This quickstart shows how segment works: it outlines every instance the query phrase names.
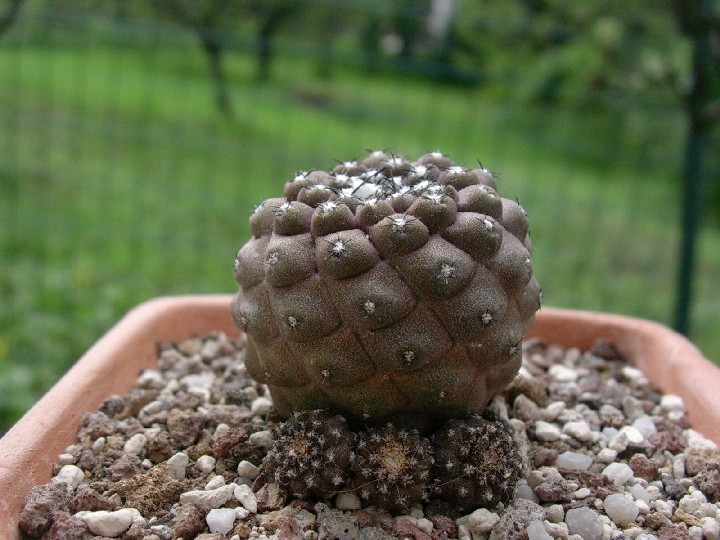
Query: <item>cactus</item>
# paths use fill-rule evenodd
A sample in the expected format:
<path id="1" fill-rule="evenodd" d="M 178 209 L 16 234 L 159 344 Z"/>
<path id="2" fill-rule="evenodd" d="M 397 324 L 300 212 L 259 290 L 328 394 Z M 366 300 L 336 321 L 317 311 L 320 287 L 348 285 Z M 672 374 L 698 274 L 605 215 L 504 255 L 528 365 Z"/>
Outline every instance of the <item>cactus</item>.
<path id="1" fill-rule="evenodd" d="M 430 468 L 432 464 L 432 448 L 429 440 L 421 436 L 418 431 L 397 429 L 391 423 L 380 429 L 372 428 L 367 432 L 359 434 L 355 449 L 355 458 L 353 462 L 353 486 L 363 502 L 385 509 L 406 511 L 427 497 L 430 483 Z"/>
<path id="2" fill-rule="evenodd" d="M 268 482 L 278 483 L 294 495 L 301 497 L 326 497 L 342 488 L 348 481 L 353 451 L 354 434 L 349 431 L 345 419 L 341 416 L 332 416 L 320 410 L 295 412 L 289 420 L 278 425 L 274 432 L 274 444 L 262 462 L 262 473 L 256 481 L 255 489 Z"/>
<path id="3" fill-rule="evenodd" d="M 268 385 L 277 412 L 287 418 L 294 410 L 325 409 L 368 423 L 391 421 L 401 426 L 433 427 L 450 418 L 465 417 L 477 413 L 514 378 L 521 364 L 520 342 L 539 306 L 540 288 L 533 275 L 527 215 L 517 202 L 499 197 L 493 175 L 484 168 L 469 169 L 455 165 L 447 156 L 432 152 L 411 163 L 403 158 L 375 151 L 362 161 L 341 163 L 330 172 L 316 171 L 301 173 L 284 185 L 284 197 L 265 200 L 250 217 L 251 239 L 236 253 L 235 277 L 241 287 L 232 303 L 233 320 L 248 336 L 244 363 L 253 378 Z"/>
<path id="4" fill-rule="evenodd" d="M 506 503 L 512 497 L 514 488 L 520 475 L 522 463 L 518 448 L 507 429 L 500 421 L 488 420 L 476 415 L 464 420 L 451 420 L 433 434 L 434 462 L 432 471 L 434 480 L 431 496 L 449 502 L 460 508 L 474 508 L 478 507 L 493 508 L 500 502 Z"/>

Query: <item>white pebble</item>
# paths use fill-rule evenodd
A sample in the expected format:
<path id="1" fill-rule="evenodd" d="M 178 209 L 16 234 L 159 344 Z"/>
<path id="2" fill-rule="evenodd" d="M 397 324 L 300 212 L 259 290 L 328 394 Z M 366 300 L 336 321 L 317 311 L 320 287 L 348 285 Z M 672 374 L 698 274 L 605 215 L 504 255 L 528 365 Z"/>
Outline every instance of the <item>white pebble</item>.
<path id="1" fill-rule="evenodd" d="M 672 412 L 681 412 L 685 410 L 684 403 L 682 397 L 672 394 L 666 394 L 661 397 L 660 404 L 661 408 L 665 413 Z"/>
<path id="2" fill-rule="evenodd" d="M 684 455 L 681 454 L 674 457 L 672 461 L 672 472 L 673 476 L 676 480 L 680 480 L 685 478 L 685 460 Z"/>
<path id="3" fill-rule="evenodd" d="M 153 467 L 153 464 L 151 460 L 147 458 L 144 458 L 141 463 L 141 467 L 145 469 L 149 469 Z"/>
<path id="4" fill-rule="evenodd" d="M 235 509 L 225 508 L 212 509 L 207 515 L 206 520 L 211 533 L 216 533 L 225 534 L 232 530 L 237 515 Z"/>
<path id="5" fill-rule="evenodd" d="M 528 540 L 553 540 L 553 537 L 548 534 L 545 529 L 543 522 L 539 520 L 533 520 L 528 524 L 527 529 Z"/>
<path id="6" fill-rule="evenodd" d="M 159 413 L 163 408 L 163 404 L 160 400 L 155 400 L 150 402 L 142 408 L 141 412 L 146 415 L 153 415 Z"/>
<path id="7" fill-rule="evenodd" d="M 558 455 L 555 463 L 558 468 L 562 468 L 574 470 L 587 470 L 591 465 L 593 461 L 592 457 L 586 454 L 570 451 L 566 451 Z"/>
<path id="8" fill-rule="evenodd" d="M 536 503 L 538 503 L 539 499 L 532 489 L 525 481 L 519 482 L 515 489 L 514 496 L 515 498 L 526 499 Z"/>
<path id="9" fill-rule="evenodd" d="M 597 512 L 587 507 L 573 508 L 568 510 L 565 515 L 565 523 L 567 524 L 569 533 L 573 535 L 578 535 L 584 540 L 600 540 L 603 534 L 603 524 Z"/>
<path id="10" fill-rule="evenodd" d="M 424 517 L 417 519 L 416 526 L 422 531 L 429 535 L 432 533 L 433 523 L 428 519 Z"/>
<path id="11" fill-rule="evenodd" d="M 568 368 L 560 364 L 554 364 L 548 369 L 548 373 L 555 381 L 560 382 L 575 382 L 578 377 L 578 373 L 574 369 Z"/>
<path id="12" fill-rule="evenodd" d="M 265 397 L 261 396 L 256 399 L 252 402 L 251 411 L 253 415 L 263 416 L 269 413 L 272 407 L 272 403 L 271 400 Z"/>
<path id="13" fill-rule="evenodd" d="M 543 466 L 530 472 L 526 479 L 528 485 L 533 489 L 543 482 L 554 481 L 562 481 L 563 477 L 555 467 Z"/>
<path id="14" fill-rule="evenodd" d="M 100 438 L 96 439 L 92 445 L 92 451 L 96 454 L 97 454 L 103 451 L 105 447 L 106 441 L 105 437 L 98 437 Z"/>
<path id="15" fill-rule="evenodd" d="M 614 462 L 617 458 L 618 452 L 612 449 L 608 448 L 603 448 L 596 456 L 597 462 L 608 464 Z"/>
<path id="16" fill-rule="evenodd" d="M 643 445 L 645 441 L 645 437 L 640 430 L 633 426 L 625 426 L 621 428 L 620 432 L 625 434 L 628 445 L 638 446 Z"/>
<path id="17" fill-rule="evenodd" d="M 630 382 L 637 384 L 641 384 L 648 381 L 641 370 L 635 367 L 625 365 L 621 370 L 622 375 Z"/>
<path id="18" fill-rule="evenodd" d="M 337 509 L 342 510 L 356 510 L 360 509 L 362 505 L 360 499 L 355 492 L 341 492 L 336 499 L 335 505 Z"/>
<path id="19" fill-rule="evenodd" d="M 490 532 L 500 519 L 499 515 L 484 508 L 480 508 L 471 513 L 468 517 L 468 525 L 470 532 L 474 535 L 482 535 Z"/>
<path id="20" fill-rule="evenodd" d="M 135 518 L 135 512 L 131 509 L 125 508 L 113 512 L 103 511 L 87 512 L 80 517 L 87 525 L 90 530 L 94 535 L 114 538 L 119 536 L 129 529 Z"/>
<path id="21" fill-rule="evenodd" d="M 584 487 L 579 489 L 572 493 L 572 497 L 576 499 L 583 499 L 588 497 L 591 495 L 591 491 L 588 487 Z"/>
<path id="22" fill-rule="evenodd" d="M 581 442 L 593 442 L 599 440 L 599 433 L 591 430 L 589 424 L 584 421 L 574 421 L 568 422 L 563 426 L 563 433 L 567 434 Z"/>
<path id="23" fill-rule="evenodd" d="M 690 526 L 687 531 L 689 536 L 690 540 L 704 540 L 704 536 L 702 527 L 696 526 Z"/>
<path id="24" fill-rule="evenodd" d="M 620 527 L 626 527 L 634 523 L 639 513 L 639 509 L 630 498 L 621 493 L 614 493 L 609 495 L 604 499 L 603 503 L 606 514 Z"/>
<path id="25" fill-rule="evenodd" d="M 638 484 L 634 484 L 627 490 L 636 500 L 640 500 L 645 502 L 649 504 L 650 500 L 650 496 L 648 492 L 642 485 Z"/>
<path id="26" fill-rule="evenodd" d="M 127 454 L 134 455 L 139 455 L 143 450 L 147 444 L 147 440 L 146 436 L 142 433 L 137 433 L 128 439 L 125 444 L 123 448 L 123 452 Z"/>
<path id="27" fill-rule="evenodd" d="M 639 417 L 633 422 L 632 426 L 636 429 L 646 438 L 652 434 L 658 432 L 655 424 L 651 417 L 647 415 L 644 415 Z"/>
<path id="28" fill-rule="evenodd" d="M 561 434 L 560 428 L 555 424 L 550 423 L 542 421 L 535 422 L 535 434 L 537 439 L 541 441 L 550 442 L 555 441 L 559 439 Z"/>
<path id="29" fill-rule="evenodd" d="M 564 510 L 562 504 L 553 504 L 546 508 L 545 507 L 546 516 L 547 520 L 553 523 L 558 523 L 563 521 L 564 517 Z"/>
<path id="30" fill-rule="evenodd" d="M 164 386 L 164 382 L 163 377 L 159 370 L 153 369 L 146 369 L 141 373 L 137 379 L 137 385 L 143 388 L 148 388 L 153 387 L 160 388 Z"/>
<path id="31" fill-rule="evenodd" d="M 602 474 L 606 475 L 615 485 L 619 487 L 624 485 L 634 477 L 634 472 L 626 463 L 612 463 L 603 469 Z"/>
<path id="32" fill-rule="evenodd" d="M 69 464 L 63 466 L 58 473 L 53 479 L 53 482 L 64 482 L 73 489 L 77 488 L 84 478 L 84 472 L 79 467 Z"/>
<path id="33" fill-rule="evenodd" d="M 711 517 L 704 517 L 700 519 L 703 532 L 705 536 L 706 540 L 717 540 L 720 535 L 720 523 L 715 519 Z"/>
<path id="34" fill-rule="evenodd" d="M 250 514 L 250 512 L 245 508 L 241 506 L 237 506 L 239 507 L 235 508 L 236 514 L 238 519 L 243 520 L 247 518 Z"/>
<path id="35" fill-rule="evenodd" d="M 257 513 L 258 500 L 255 494 L 249 486 L 243 484 L 235 486 L 233 493 L 233 495 L 242 505 L 246 509 L 253 514 Z"/>
<path id="36" fill-rule="evenodd" d="M 639 513 L 643 515 L 650 513 L 650 509 L 648 503 L 640 499 L 635 499 L 634 503 L 638 509 Z"/>
<path id="37" fill-rule="evenodd" d="M 226 434 L 230 431 L 230 427 L 228 424 L 224 423 L 219 423 L 221 424 L 218 424 L 215 430 L 215 436 L 218 437 Z"/>
<path id="38" fill-rule="evenodd" d="M 248 478 L 252 480 L 256 479 L 259 474 L 259 468 L 250 462 L 246 460 L 242 460 L 238 465 L 237 472 L 239 476 Z"/>
<path id="39" fill-rule="evenodd" d="M 234 490 L 236 486 L 233 484 L 229 484 L 213 490 L 196 490 L 183 493 L 180 496 L 180 504 L 192 504 L 203 510 L 209 510 L 214 508 L 218 508 L 228 501 L 233 495 Z"/>
<path id="40" fill-rule="evenodd" d="M 627 448 L 628 444 L 628 437 L 626 431 L 619 431 L 611 437 L 608 443 L 608 448 L 618 453 L 623 452 Z"/>
<path id="41" fill-rule="evenodd" d="M 179 452 L 172 456 L 167 461 L 169 476 L 176 480 L 184 480 L 186 477 L 186 469 L 189 463 L 189 457 L 185 453 Z"/>
<path id="42" fill-rule="evenodd" d="M 546 532 L 553 538 L 557 539 L 564 540 L 568 538 L 568 529 L 567 525 L 563 522 L 559 522 L 555 523 L 544 519 L 543 524 Z"/>
<path id="43" fill-rule="evenodd" d="M 202 373 L 186 375 L 179 381 L 188 388 L 188 391 L 197 390 L 210 390 L 215 380 L 215 375 L 211 372 L 204 372 Z"/>
<path id="44" fill-rule="evenodd" d="M 273 440 L 272 435 L 269 430 L 263 430 L 251 434 L 248 439 L 250 443 L 256 446 L 261 446 L 267 448 L 271 448 L 273 444 Z"/>
<path id="45" fill-rule="evenodd" d="M 204 488 L 206 491 L 213 490 L 220 488 L 225 486 L 225 478 L 221 475 L 216 475 L 210 479 L 206 484 Z"/>
<path id="46" fill-rule="evenodd" d="M 669 501 L 661 499 L 653 501 L 652 506 L 654 507 L 655 511 L 666 517 L 670 520 L 672 518 L 675 510 L 673 504 Z"/>
<path id="47" fill-rule="evenodd" d="M 635 540 L 658 540 L 658 538 L 656 535 L 648 533 L 642 533 L 635 537 Z"/>
<path id="48" fill-rule="evenodd" d="M 63 453 L 58 455 L 58 464 L 63 465 L 67 465 L 74 464 L 76 461 L 76 457 L 73 455 L 69 453 Z"/>
<path id="49" fill-rule="evenodd" d="M 557 419 L 558 416 L 564 411 L 566 406 L 564 402 L 560 401 L 552 402 L 545 407 L 542 414 L 544 421 L 551 422 Z"/>
<path id="50" fill-rule="evenodd" d="M 199 457 L 196 461 L 196 465 L 199 470 L 206 474 L 208 474 L 214 470 L 216 463 L 216 459 L 213 457 L 208 455 L 204 455 Z"/>
<path id="51" fill-rule="evenodd" d="M 703 435 L 693 429 L 684 430 L 683 434 L 687 441 L 688 448 L 699 449 L 706 449 L 715 450 L 719 447 L 712 441 L 708 439 Z"/>

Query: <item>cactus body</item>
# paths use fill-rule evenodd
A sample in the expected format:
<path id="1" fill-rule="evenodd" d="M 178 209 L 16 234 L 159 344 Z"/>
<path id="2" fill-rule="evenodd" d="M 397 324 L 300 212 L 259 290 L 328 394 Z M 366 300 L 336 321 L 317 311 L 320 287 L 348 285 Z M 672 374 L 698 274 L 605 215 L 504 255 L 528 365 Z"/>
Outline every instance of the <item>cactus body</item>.
<path id="1" fill-rule="evenodd" d="M 286 418 L 295 410 L 323 408 L 368 422 L 391 421 L 403 426 L 429 427 L 450 418 L 466 417 L 482 411 L 489 400 L 515 377 L 521 362 L 520 342 L 539 306 L 540 288 L 533 275 L 527 215 L 518 203 L 499 197 L 492 174 L 484 169 L 464 169 L 439 153 L 428 154 L 413 162 L 376 151 L 362 161 L 343 163 L 332 171 L 301 174 L 285 184 L 284 198 L 267 200 L 249 218 L 253 238 L 236 253 L 235 276 L 241 287 L 232 304 L 233 319 L 248 335 L 245 363 L 252 377 L 268 385 L 277 411 Z"/>

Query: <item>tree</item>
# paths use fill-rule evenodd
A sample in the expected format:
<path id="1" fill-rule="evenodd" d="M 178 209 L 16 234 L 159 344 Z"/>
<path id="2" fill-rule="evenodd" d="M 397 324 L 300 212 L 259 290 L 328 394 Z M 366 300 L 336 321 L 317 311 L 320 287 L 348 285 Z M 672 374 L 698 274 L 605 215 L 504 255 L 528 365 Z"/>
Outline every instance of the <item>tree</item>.
<path id="1" fill-rule="evenodd" d="M 215 82 L 217 106 L 226 113 L 233 111 L 228 91 L 223 60 L 225 51 L 234 45 L 233 40 L 232 24 L 238 22 L 244 14 L 256 19 L 257 29 L 258 79 L 268 79 L 273 52 L 272 41 L 280 26 L 300 7 L 300 0 L 153 0 L 154 7 L 160 12 L 170 17 L 173 21 L 189 28 L 197 35 L 208 60 L 210 74 Z"/>
<path id="2" fill-rule="evenodd" d="M 5 11 L 0 14 L 0 37 L 7 31 L 9 30 L 16 21 L 24 0 L 11 0 Z"/>

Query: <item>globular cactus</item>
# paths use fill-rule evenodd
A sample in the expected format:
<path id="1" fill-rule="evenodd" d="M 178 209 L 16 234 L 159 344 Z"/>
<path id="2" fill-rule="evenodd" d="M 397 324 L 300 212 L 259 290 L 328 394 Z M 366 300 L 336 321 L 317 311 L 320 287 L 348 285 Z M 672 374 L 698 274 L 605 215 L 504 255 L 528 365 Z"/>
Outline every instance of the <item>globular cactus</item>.
<path id="1" fill-rule="evenodd" d="M 432 470 L 434 481 L 432 496 L 446 501 L 460 508 L 493 508 L 500 502 L 506 503 L 511 498 L 522 468 L 522 462 L 519 450 L 506 427 L 499 421 L 490 420 L 475 415 L 466 420 L 451 420 L 433 434 L 433 444 L 435 461 Z"/>
<path id="2" fill-rule="evenodd" d="M 263 460 L 260 475 L 256 481 L 255 489 L 268 482 L 278 483 L 294 495 L 301 497 L 326 497 L 339 490 L 348 482 L 353 454 L 354 434 L 349 431 L 345 419 L 341 416 L 332 416 L 320 410 L 295 412 L 288 421 L 282 423 L 275 429 L 273 446 Z"/>
<path id="3" fill-rule="evenodd" d="M 362 161 L 342 163 L 329 172 L 303 172 L 285 184 L 283 198 L 268 199 L 250 217 L 252 238 L 236 253 L 235 277 L 241 287 L 231 306 L 235 323 L 248 334 L 245 364 L 253 378 L 268 385 L 277 412 L 286 418 L 294 410 L 323 408 L 368 422 L 388 421 L 407 426 L 430 427 L 448 419 L 477 413 L 514 378 L 521 364 L 520 342 L 540 304 L 540 287 L 533 275 L 527 215 L 517 202 L 499 197 L 493 175 L 484 168 L 465 169 L 439 153 L 428 154 L 413 162 L 377 151 Z"/>
<path id="4" fill-rule="evenodd" d="M 352 488 L 357 492 L 364 503 L 390 510 L 407 510 L 427 497 L 431 478 L 430 471 L 433 460 L 431 443 L 416 430 L 397 429 L 391 423 L 380 429 L 372 428 L 367 433 L 361 433 L 356 444 L 353 465 L 353 481 Z"/>

